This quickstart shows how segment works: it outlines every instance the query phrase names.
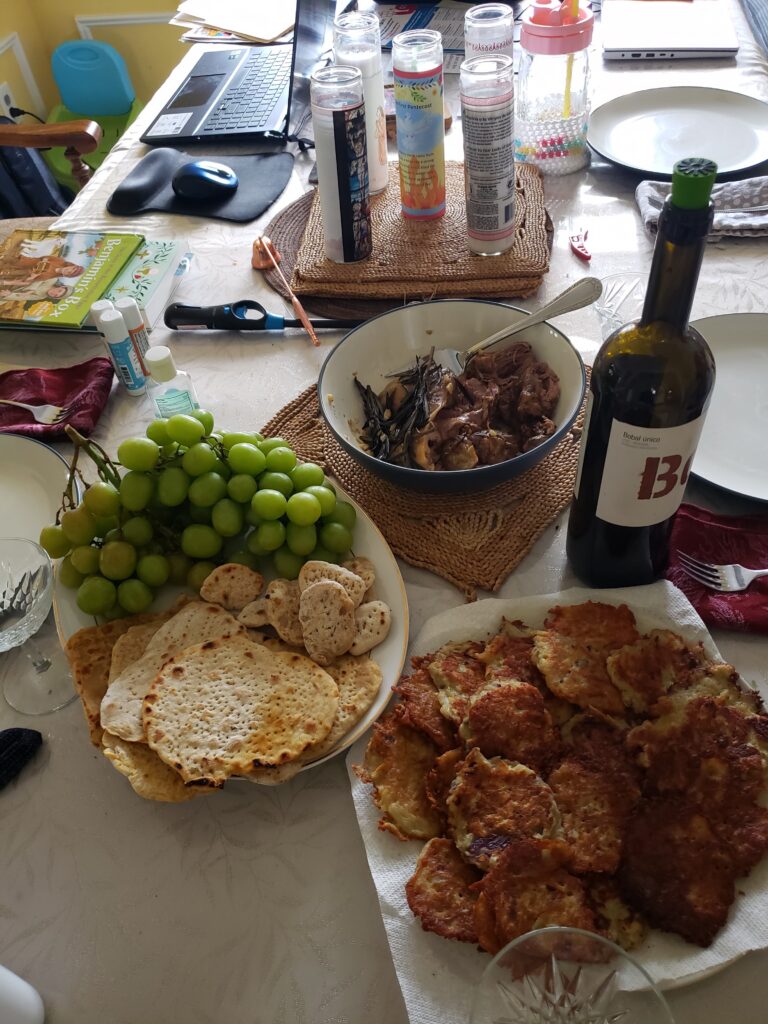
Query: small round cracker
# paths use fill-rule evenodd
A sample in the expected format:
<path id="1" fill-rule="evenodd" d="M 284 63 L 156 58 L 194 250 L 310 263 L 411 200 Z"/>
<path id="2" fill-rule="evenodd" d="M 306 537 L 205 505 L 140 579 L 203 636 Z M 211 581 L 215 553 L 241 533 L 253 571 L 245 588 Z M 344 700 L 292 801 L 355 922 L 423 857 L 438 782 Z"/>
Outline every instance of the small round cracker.
<path id="1" fill-rule="evenodd" d="M 143 719 L 149 746 L 187 782 L 205 781 L 217 785 L 233 775 L 246 775 L 256 767 L 278 765 L 294 760 L 310 745 L 323 739 L 329 733 L 338 705 L 338 686 L 327 672 L 302 655 L 275 653 L 239 635 L 220 640 L 213 640 L 190 647 L 161 667 L 143 702 Z"/>
<path id="2" fill-rule="evenodd" d="M 297 646 L 303 646 L 303 634 L 299 616 L 300 592 L 298 582 L 284 579 L 278 579 L 270 582 L 266 590 L 267 614 L 268 622 L 285 642 Z"/>
<path id="3" fill-rule="evenodd" d="M 322 580 L 312 584 L 301 593 L 299 613 L 304 645 L 310 657 L 320 665 L 326 665 L 335 657 L 348 651 L 355 637 L 354 604 L 343 586 L 335 581 Z"/>
<path id="4" fill-rule="evenodd" d="M 215 568 L 205 579 L 200 589 L 200 596 L 203 600 L 218 604 L 230 611 L 238 612 L 258 598 L 262 591 L 264 580 L 261 574 L 252 570 L 248 566 L 237 563 L 227 563 Z"/>
<path id="5" fill-rule="evenodd" d="M 352 601 L 354 606 L 358 607 L 361 603 L 367 588 L 363 579 L 348 569 L 338 565 L 318 560 L 310 560 L 303 565 L 298 576 L 299 590 L 303 592 L 314 583 L 326 580 L 331 580 L 342 585 Z"/>
<path id="6" fill-rule="evenodd" d="M 377 600 L 362 604 L 355 610 L 355 636 L 349 650 L 352 655 L 362 655 L 385 640 L 391 628 L 391 614 L 389 606 L 383 601 Z"/>
<path id="7" fill-rule="evenodd" d="M 359 556 L 344 562 L 343 561 L 342 566 L 362 578 L 366 589 L 366 594 L 370 591 L 375 582 L 376 576 L 375 568 L 371 560 L 363 556 Z"/>

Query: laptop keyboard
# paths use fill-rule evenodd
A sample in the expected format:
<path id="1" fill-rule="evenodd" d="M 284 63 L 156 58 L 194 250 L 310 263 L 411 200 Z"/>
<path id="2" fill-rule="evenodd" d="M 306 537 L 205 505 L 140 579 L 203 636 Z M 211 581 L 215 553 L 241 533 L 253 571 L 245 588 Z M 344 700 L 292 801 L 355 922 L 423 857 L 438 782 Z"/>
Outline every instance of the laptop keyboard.
<path id="1" fill-rule="evenodd" d="M 253 47 L 243 69 L 206 120 L 201 134 L 242 129 L 257 131 L 266 125 L 289 80 L 291 69 L 292 45 L 266 48 Z"/>

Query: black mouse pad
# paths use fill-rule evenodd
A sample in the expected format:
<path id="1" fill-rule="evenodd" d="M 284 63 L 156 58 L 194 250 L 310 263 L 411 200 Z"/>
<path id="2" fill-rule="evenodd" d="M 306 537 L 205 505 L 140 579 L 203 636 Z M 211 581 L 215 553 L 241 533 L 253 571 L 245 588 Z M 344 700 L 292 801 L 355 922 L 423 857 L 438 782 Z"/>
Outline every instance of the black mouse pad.
<path id="1" fill-rule="evenodd" d="M 291 175 L 294 157 L 289 153 L 256 155 L 227 156 L 193 155 L 170 148 L 161 147 L 149 152 L 115 190 L 107 202 L 107 208 L 110 213 L 122 216 L 160 210 L 178 214 L 215 218 L 239 222 L 251 221 L 267 209 L 283 191 Z M 171 184 L 174 173 L 184 164 L 199 159 L 213 160 L 232 168 L 239 178 L 238 189 L 222 198 L 194 200 L 176 195 Z"/>

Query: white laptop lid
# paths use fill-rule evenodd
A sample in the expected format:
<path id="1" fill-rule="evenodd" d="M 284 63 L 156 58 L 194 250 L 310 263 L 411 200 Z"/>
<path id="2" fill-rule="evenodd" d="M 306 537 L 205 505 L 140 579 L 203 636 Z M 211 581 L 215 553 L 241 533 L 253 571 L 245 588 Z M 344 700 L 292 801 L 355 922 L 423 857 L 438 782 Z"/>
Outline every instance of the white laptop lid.
<path id="1" fill-rule="evenodd" d="M 604 59 L 632 60 L 731 57 L 738 51 L 738 43 L 725 2 L 721 0 L 603 0 L 601 15 L 603 53 Z"/>

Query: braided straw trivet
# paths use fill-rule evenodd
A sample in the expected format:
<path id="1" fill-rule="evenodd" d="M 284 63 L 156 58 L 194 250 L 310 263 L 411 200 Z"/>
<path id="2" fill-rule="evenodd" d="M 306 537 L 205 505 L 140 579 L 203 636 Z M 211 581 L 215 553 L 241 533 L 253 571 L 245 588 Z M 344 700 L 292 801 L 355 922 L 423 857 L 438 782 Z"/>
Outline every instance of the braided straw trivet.
<path id="1" fill-rule="evenodd" d="M 285 437 L 301 457 L 325 466 L 379 527 L 395 554 L 412 565 L 432 571 L 457 586 L 469 600 L 475 600 L 477 587 L 495 592 L 532 547 L 541 533 L 567 506 L 571 498 L 576 469 L 584 409 L 558 446 L 533 469 L 503 484 L 477 494 L 432 495 L 401 489 L 367 472 L 340 447 L 327 428 L 321 414 L 314 384 L 282 409 L 262 429 L 266 435 Z"/>
<path id="2" fill-rule="evenodd" d="M 548 267 L 547 221 L 541 175 L 537 168 L 527 164 L 516 165 L 515 242 L 503 255 L 482 257 L 472 254 L 467 246 L 463 164 L 449 161 L 446 165 L 447 215 L 435 221 L 413 222 L 402 217 L 397 163 L 390 164 L 390 178 L 387 190 L 371 199 L 373 253 L 368 259 L 354 263 L 335 263 L 325 257 L 319 197 L 315 196 L 293 274 L 291 285 L 300 295 L 360 297 L 368 299 L 394 298 L 400 301 L 450 296 L 529 296 L 537 290 Z"/>

